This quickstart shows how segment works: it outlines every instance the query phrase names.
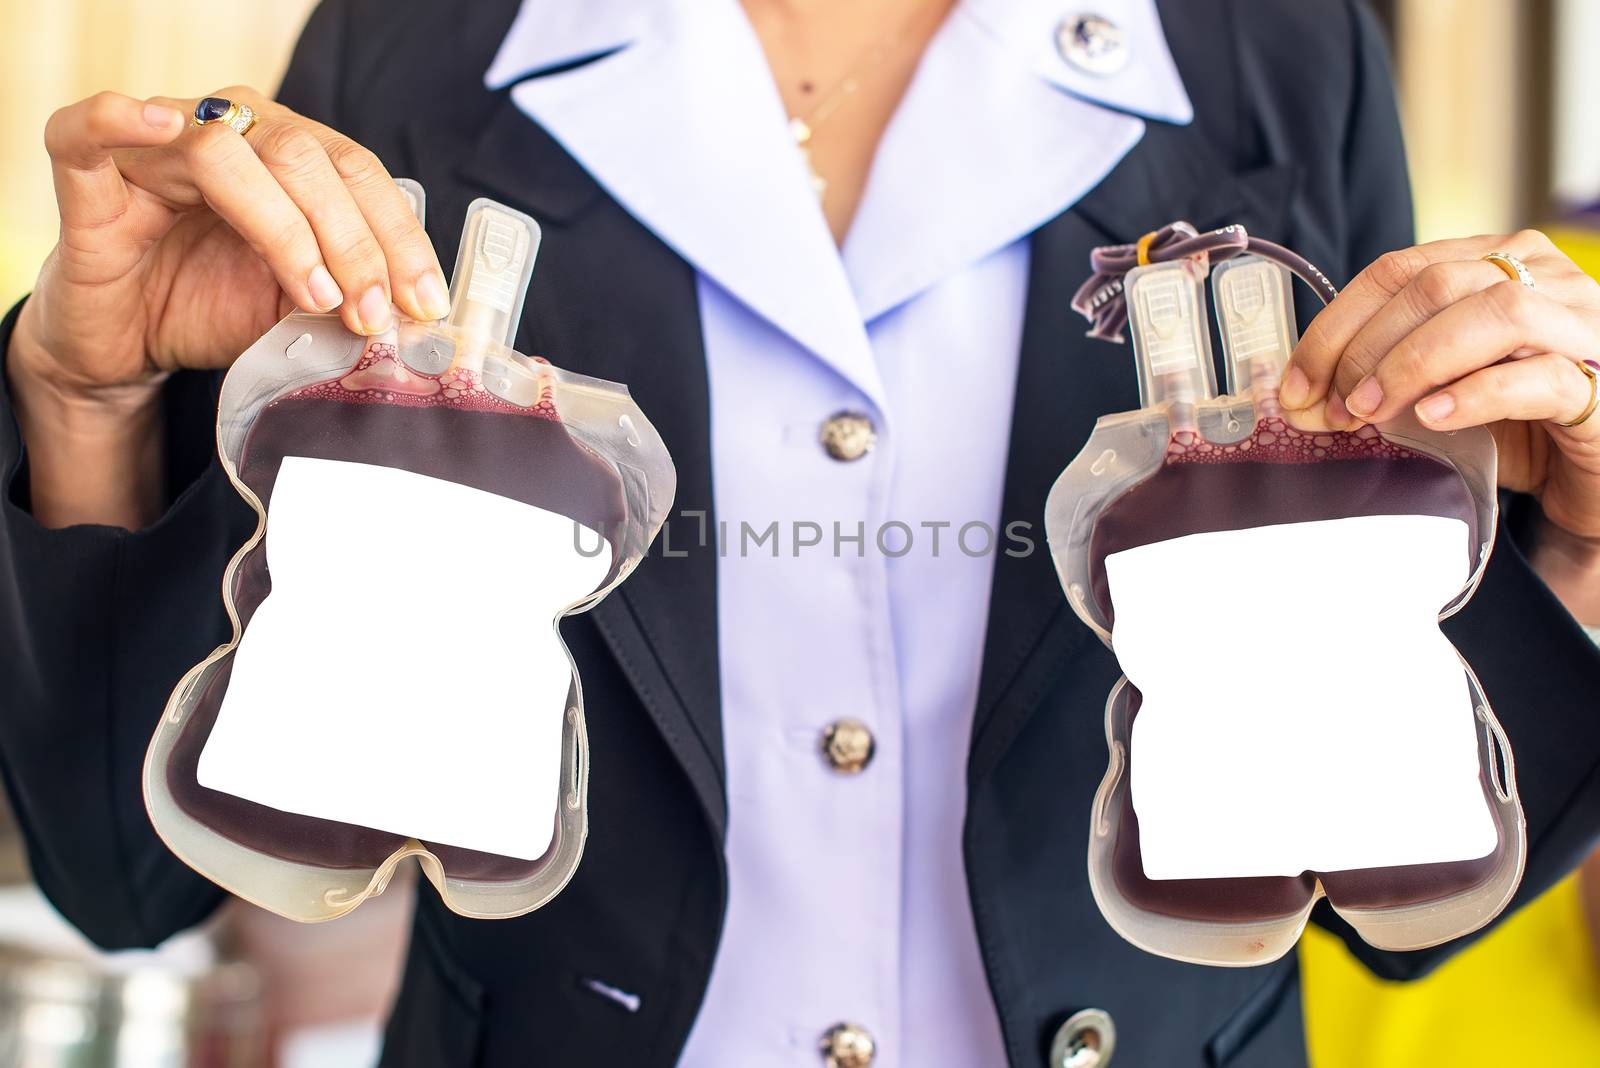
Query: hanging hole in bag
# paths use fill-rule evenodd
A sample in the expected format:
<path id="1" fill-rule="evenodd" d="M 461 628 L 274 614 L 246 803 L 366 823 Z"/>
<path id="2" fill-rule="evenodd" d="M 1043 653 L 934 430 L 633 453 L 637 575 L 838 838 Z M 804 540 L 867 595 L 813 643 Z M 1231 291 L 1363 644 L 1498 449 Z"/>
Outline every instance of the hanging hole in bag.
<path id="1" fill-rule="evenodd" d="M 1095 476 L 1103 475 L 1111 466 L 1115 462 L 1117 455 L 1114 449 L 1107 449 L 1097 458 L 1090 468 L 1090 473 Z"/>
<path id="2" fill-rule="evenodd" d="M 1097 837 L 1104 838 L 1110 834 L 1111 824 L 1108 816 L 1109 794 L 1103 790 L 1096 799 L 1092 815 L 1092 826 Z M 1111 747 L 1109 757 L 1109 765 L 1106 777 L 1107 782 L 1116 782 L 1121 778 L 1124 760 L 1123 742 L 1117 741 Z"/>
<path id="3" fill-rule="evenodd" d="M 448 369 L 454 358 L 454 346 L 447 343 L 441 344 L 442 339 L 436 338 L 429 339 L 426 344 L 407 344 L 403 337 L 399 346 L 399 357 L 405 365 L 415 372 L 426 375 L 439 375 Z"/>
<path id="4" fill-rule="evenodd" d="M 306 352 L 312 344 L 313 340 L 311 333 L 306 333 L 300 335 L 285 348 L 284 354 L 287 359 L 294 360 Z"/>
<path id="5" fill-rule="evenodd" d="M 618 424 L 625 434 L 627 443 L 631 446 L 636 447 L 640 445 L 642 440 L 629 414 L 624 414 L 619 417 Z"/>
<path id="6" fill-rule="evenodd" d="M 571 761 L 573 770 L 572 779 L 574 784 L 582 782 L 584 771 L 582 764 L 584 753 L 580 734 L 573 732 Z M 565 796 L 565 805 L 570 810 L 578 810 L 580 803 L 580 798 L 575 785 Z M 573 726 L 578 723 L 579 713 L 577 706 L 569 706 L 566 711 L 566 721 Z"/>
<path id="7" fill-rule="evenodd" d="M 1479 705 L 1480 718 L 1484 719 L 1485 738 L 1489 757 L 1488 764 L 1488 773 L 1490 784 L 1500 802 L 1507 803 L 1511 801 L 1511 789 L 1509 778 L 1508 747 L 1503 735 L 1494 723 L 1488 720 L 1486 710 Z"/>

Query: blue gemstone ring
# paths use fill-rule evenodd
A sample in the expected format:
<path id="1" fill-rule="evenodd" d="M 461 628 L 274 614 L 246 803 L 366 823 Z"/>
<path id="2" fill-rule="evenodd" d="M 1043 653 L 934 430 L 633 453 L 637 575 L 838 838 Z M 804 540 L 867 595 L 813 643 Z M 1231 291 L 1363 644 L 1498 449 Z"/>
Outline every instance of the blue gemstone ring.
<path id="1" fill-rule="evenodd" d="M 215 123 L 226 125 L 240 135 L 246 134 L 256 121 L 256 115 L 248 105 L 220 97 L 208 97 L 201 100 L 196 106 L 193 117 L 194 126 L 203 126 Z"/>

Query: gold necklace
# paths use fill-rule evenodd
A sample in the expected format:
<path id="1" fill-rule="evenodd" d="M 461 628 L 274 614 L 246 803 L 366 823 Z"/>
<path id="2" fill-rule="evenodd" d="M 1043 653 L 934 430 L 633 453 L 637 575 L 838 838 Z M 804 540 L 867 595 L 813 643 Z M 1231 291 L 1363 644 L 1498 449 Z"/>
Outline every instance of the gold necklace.
<path id="1" fill-rule="evenodd" d="M 790 116 L 789 131 L 810 175 L 813 190 L 820 202 L 826 196 L 827 182 L 812 165 L 809 146 L 815 132 L 841 105 L 859 89 L 863 79 L 880 65 L 886 56 L 898 46 L 921 12 L 914 4 L 914 10 L 906 19 L 864 52 L 840 79 L 806 113 Z"/>

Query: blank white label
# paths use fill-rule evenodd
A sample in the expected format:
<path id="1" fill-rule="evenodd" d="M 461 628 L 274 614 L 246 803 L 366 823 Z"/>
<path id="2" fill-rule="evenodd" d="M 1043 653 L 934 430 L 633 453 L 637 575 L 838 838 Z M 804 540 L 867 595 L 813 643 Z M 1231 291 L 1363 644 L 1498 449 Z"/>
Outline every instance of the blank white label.
<path id="1" fill-rule="evenodd" d="M 1475 712 L 1466 675 L 1436 616 L 1467 580 L 1468 531 L 1459 519 L 1395 514 L 1196 534 L 1111 554 L 1105 564 L 1114 614 L 1113 645 L 1123 670 L 1143 696 L 1130 738 L 1131 798 L 1139 823 L 1143 868 L 1150 879 L 1276 876 L 1481 858 L 1495 849 L 1497 833 L 1480 783 Z"/>
<path id="2" fill-rule="evenodd" d="M 559 612 L 597 589 L 610 567 L 610 549 L 590 558 L 577 551 L 605 544 L 600 536 L 567 517 L 466 486 L 393 468 L 291 456 L 282 463 L 270 504 L 265 546 L 273 590 L 256 611 L 236 651 L 231 681 L 198 765 L 199 784 L 275 808 L 514 858 L 537 859 L 553 840 L 562 756 L 561 738 L 572 668 L 553 626 Z"/>

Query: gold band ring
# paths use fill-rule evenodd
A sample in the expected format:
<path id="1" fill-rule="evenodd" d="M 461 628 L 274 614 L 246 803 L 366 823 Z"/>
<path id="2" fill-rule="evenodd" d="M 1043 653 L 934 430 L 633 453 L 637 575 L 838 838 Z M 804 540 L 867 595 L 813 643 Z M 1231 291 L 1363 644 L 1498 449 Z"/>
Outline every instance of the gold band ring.
<path id="1" fill-rule="evenodd" d="M 1494 264 L 1502 270 L 1511 280 L 1519 282 L 1529 289 L 1536 289 L 1536 283 L 1530 271 L 1520 259 L 1510 253 L 1502 251 L 1496 251 L 1482 256 L 1483 260 Z"/>
<path id="2" fill-rule="evenodd" d="M 258 120 L 251 106 L 220 97 L 207 97 L 198 102 L 193 115 L 193 126 L 204 126 L 219 122 L 227 126 L 242 136 L 248 132 Z"/>
<path id="3" fill-rule="evenodd" d="M 1579 416 L 1570 422 L 1559 422 L 1558 425 L 1568 428 L 1576 427 L 1589 419 L 1600 403 L 1600 378 L 1590 360 L 1578 360 L 1577 364 L 1587 377 L 1590 391 L 1588 403 Z"/>

